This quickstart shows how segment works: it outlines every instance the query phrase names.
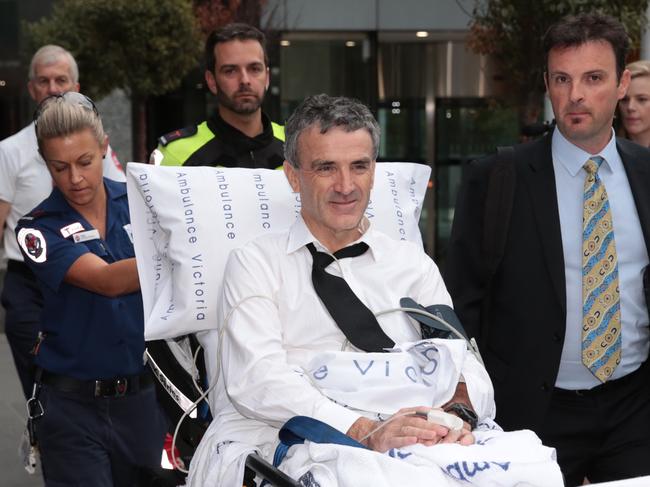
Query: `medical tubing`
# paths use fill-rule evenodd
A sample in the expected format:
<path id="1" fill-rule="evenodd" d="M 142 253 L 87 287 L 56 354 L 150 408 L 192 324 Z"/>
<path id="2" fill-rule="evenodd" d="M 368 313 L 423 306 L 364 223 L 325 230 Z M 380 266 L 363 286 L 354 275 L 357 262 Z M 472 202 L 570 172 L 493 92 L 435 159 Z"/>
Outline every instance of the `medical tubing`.
<path id="1" fill-rule="evenodd" d="M 182 421 L 195 409 L 202 400 L 206 399 L 209 393 L 213 390 L 217 383 L 217 380 L 220 374 L 220 358 L 222 349 L 223 335 L 229 323 L 232 313 L 242 304 L 252 298 L 259 298 L 268 299 L 273 302 L 270 297 L 261 295 L 251 295 L 237 302 L 229 311 L 224 320 L 224 325 L 219 332 L 218 339 L 218 347 L 216 365 L 216 370 L 214 375 L 209 381 L 210 387 L 203 393 L 193 377 L 193 381 L 199 392 L 202 392 L 201 396 L 186 410 L 177 423 L 172 439 L 171 453 L 172 463 L 178 470 L 186 474 L 190 472 L 177 463 L 174 453 L 176 440 Z M 199 350 L 202 348 L 198 346 L 193 358 L 195 369 Z"/>
<path id="2" fill-rule="evenodd" d="M 200 402 L 207 398 L 208 394 L 212 391 L 216 384 L 216 381 L 205 391 L 201 395 L 197 400 L 193 402 L 191 406 L 185 411 L 177 423 L 172 438 L 171 453 L 172 465 L 177 469 L 183 473 L 188 474 L 189 471 L 180 466 L 176 461 L 176 457 L 174 453 L 175 449 L 176 439 L 181 425 L 183 421 L 191 412 L 195 410 Z"/>
<path id="3" fill-rule="evenodd" d="M 199 344 L 193 356 L 193 368 L 194 366 L 193 374 L 191 374 L 192 381 L 198 393 L 201 394 L 203 393 L 203 390 L 201 386 L 197 383 L 196 379 L 199 375 L 197 364 L 198 356 L 199 352 L 202 350 L 202 346 Z"/>
<path id="4" fill-rule="evenodd" d="M 418 308 L 399 307 L 395 308 L 389 309 L 375 313 L 375 317 L 394 312 L 401 311 L 406 313 L 410 312 L 428 317 L 437 321 L 447 328 L 460 339 L 464 340 L 468 344 L 468 348 L 477 359 L 480 364 L 484 366 L 484 363 L 474 339 L 469 340 L 445 320 L 427 311 Z"/>
<path id="5" fill-rule="evenodd" d="M 379 425 L 364 436 L 358 440 L 361 444 L 362 443 L 375 433 L 380 430 L 386 426 L 391 422 L 401 417 L 408 416 L 413 416 L 417 415 L 413 412 L 407 412 L 399 414 L 394 414 L 384 421 L 381 421 Z"/>

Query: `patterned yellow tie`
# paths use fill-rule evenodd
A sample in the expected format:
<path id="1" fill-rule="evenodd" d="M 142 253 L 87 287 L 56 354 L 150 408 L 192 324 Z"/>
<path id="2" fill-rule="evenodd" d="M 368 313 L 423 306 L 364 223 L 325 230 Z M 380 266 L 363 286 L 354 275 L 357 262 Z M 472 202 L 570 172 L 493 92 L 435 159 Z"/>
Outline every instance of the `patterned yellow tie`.
<path id="1" fill-rule="evenodd" d="M 598 170 L 604 159 L 594 156 L 585 163 L 584 168 L 587 173 L 584 185 L 583 208 L 583 231 L 582 284 L 583 306 L 582 341 L 582 362 L 601 382 L 607 381 L 621 360 L 621 332 L 618 270 L 611 210 L 605 188 L 598 174 Z"/>

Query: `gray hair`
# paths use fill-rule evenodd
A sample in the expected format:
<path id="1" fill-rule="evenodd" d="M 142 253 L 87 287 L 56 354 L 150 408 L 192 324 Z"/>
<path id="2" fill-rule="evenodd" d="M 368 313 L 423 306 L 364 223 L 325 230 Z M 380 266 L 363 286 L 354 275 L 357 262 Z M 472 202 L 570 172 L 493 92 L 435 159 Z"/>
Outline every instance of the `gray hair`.
<path id="1" fill-rule="evenodd" d="M 66 101 L 64 96 L 53 96 L 48 98 L 43 102 L 35 124 L 38 147 L 42 152 L 42 145 L 44 140 L 58 137 L 62 137 L 82 131 L 89 128 L 100 145 L 104 143 L 106 136 L 101 120 L 95 109 L 78 103 Z M 82 95 L 74 92 L 75 95 Z"/>
<path id="2" fill-rule="evenodd" d="M 77 63 L 71 53 L 62 47 L 55 45 L 45 45 L 37 50 L 31 60 L 28 74 L 29 80 L 34 80 L 36 76 L 36 66 L 43 65 L 45 66 L 53 64 L 62 59 L 66 60 L 69 66 L 69 72 L 72 83 L 77 83 L 79 78 L 79 72 Z"/>
<path id="3" fill-rule="evenodd" d="M 335 126 L 348 132 L 352 132 L 360 129 L 367 130 L 371 138 L 373 147 L 373 159 L 377 159 L 379 148 L 380 128 L 375 118 L 367 107 L 359 101 L 351 98 L 343 97 L 332 97 L 325 94 L 320 94 L 306 97 L 288 119 L 285 128 L 285 143 L 284 150 L 285 158 L 294 168 L 299 169 L 300 163 L 298 156 L 298 140 L 303 131 L 313 126 L 318 126 L 322 135 Z"/>

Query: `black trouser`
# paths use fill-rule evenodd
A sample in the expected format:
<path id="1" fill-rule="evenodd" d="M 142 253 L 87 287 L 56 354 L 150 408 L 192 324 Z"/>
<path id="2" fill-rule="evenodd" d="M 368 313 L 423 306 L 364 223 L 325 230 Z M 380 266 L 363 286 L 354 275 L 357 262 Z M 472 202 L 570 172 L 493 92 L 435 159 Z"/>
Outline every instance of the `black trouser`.
<path id="1" fill-rule="evenodd" d="M 138 485 L 137 467 L 157 468 L 160 464 L 167 424 L 158 408 L 153 384 L 121 397 L 95 397 L 91 388 L 85 387 L 75 392 L 69 392 L 65 386 L 60 391 L 57 384 L 50 385 L 43 383 L 39 397 L 45 414 L 36 421 L 36 433 L 41 455 L 44 479 L 47 487 L 71 486 L 118 487 L 130 487 Z"/>
<path id="2" fill-rule="evenodd" d="M 26 399 L 31 397 L 34 378 L 34 357 L 32 353 L 40 327 L 40 320 L 43 304 L 43 298 L 39 287 L 33 274 L 23 262 L 9 260 L 2 291 L 1 299 L 2 305 L 5 309 L 5 331 L 24 394 Z"/>
<path id="3" fill-rule="evenodd" d="M 538 433 L 544 444 L 557 448 L 558 459 L 567 487 L 582 485 L 585 476 L 593 483 L 609 481 L 645 475 L 650 475 L 650 385 L 648 381 L 648 368 L 645 363 L 640 369 L 620 379 L 608 382 L 591 390 L 581 391 L 571 391 L 555 388 L 553 394 L 549 411 L 543 427 Z"/>

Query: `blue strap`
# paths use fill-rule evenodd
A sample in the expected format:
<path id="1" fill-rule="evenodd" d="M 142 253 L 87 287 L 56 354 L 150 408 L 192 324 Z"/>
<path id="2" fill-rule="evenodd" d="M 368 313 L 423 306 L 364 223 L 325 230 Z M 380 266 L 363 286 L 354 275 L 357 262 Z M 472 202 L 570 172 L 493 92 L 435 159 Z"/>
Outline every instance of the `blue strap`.
<path id="1" fill-rule="evenodd" d="M 278 467 L 286 455 L 288 448 L 296 444 L 303 444 L 306 439 L 315 443 L 329 443 L 367 449 L 367 447 L 336 429 L 316 419 L 304 416 L 295 416 L 286 422 L 281 429 L 279 433 L 280 443 L 276 449 L 274 456 L 273 465 Z"/>

